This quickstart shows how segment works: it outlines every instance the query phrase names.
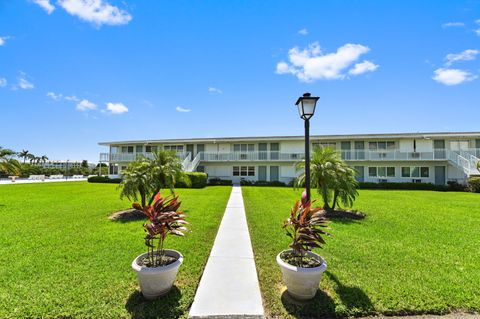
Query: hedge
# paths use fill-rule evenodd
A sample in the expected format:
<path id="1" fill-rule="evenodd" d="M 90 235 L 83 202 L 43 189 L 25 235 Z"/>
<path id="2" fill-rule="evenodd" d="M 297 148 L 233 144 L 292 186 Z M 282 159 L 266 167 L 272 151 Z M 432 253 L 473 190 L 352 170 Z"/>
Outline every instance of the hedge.
<path id="1" fill-rule="evenodd" d="M 468 190 L 471 192 L 480 193 L 480 177 L 471 177 L 468 181 Z"/>
<path id="2" fill-rule="evenodd" d="M 465 191 L 465 187 L 455 182 L 449 182 L 448 185 L 437 185 L 430 183 L 402 183 L 384 182 L 380 183 L 366 182 L 360 182 L 358 189 L 374 189 L 407 190 L 421 190 L 444 191 Z"/>
<path id="3" fill-rule="evenodd" d="M 269 187 L 285 187 L 288 185 L 283 182 L 277 181 L 257 181 L 241 180 L 240 185 L 245 186 L 250 186 Z"/>
<path id="4" fill-rule="evenodd" d="M 234 183 L 230 180 L 225 180 L 218 178 L 213 178 L 209 180 L 208 183 L 209 186 L 232 186 L 233 184 Z"/>
<path id="5" fill-rule="evenodd" d="M 207 186 L 207 182 L 208 176 L 206 173 L 200 172 L 186 172 L 185 174 L 188 181 L 178 181 L 175 186 L 175 188 L 203 188 Z"/>
<path id="6" fill-rule="evenodd" d="M 93 183 L 114 183 L 118 184 L 123 180 L 120 178 L 110 178 L 107 176 L 93 176 L 88 178 L 88 182 Z"/>

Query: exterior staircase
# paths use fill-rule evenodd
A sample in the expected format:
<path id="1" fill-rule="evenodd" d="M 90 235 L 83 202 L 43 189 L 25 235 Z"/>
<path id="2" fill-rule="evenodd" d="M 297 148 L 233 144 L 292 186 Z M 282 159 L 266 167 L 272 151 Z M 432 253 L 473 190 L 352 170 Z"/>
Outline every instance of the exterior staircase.
<path id="1" fill-rule="evenodd" d="M 198 153 L 192 161 L 191 158 L 191 154 L 189 151 L 186 156 L 182 163 L 183 168 L 185 172 L 194 172 L 198 166 L 201 157 L 201 153 Z"/>
<path id="2" fill-rule="evenodd" d="M 473 152 L 469 151 L 450 151 L 448 154 L 448 159 L 450 163 L 459 168 L 463 170 L 467 177 L 476 176 L 480 176 L 480 172 L 477 166 L 480 160 Z"/>

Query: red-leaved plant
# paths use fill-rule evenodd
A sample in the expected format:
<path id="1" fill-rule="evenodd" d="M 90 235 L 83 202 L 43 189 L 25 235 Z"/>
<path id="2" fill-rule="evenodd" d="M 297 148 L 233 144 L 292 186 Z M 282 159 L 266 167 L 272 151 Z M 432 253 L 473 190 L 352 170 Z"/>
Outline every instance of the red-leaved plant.
<path id="1" fill-rule="evenodd" d="M 135 203 L 132 205 L 135 209 L 142 210 L 148 219 L 148 222 L 143 225 L 146 233 L 145 242 L 148 249 L 148 253 L 147 258 L 148 260 L 147 267 L 155 267 L 164 265 L 168 262 L 165 257 L 164 243 L 167 236 L 169 235 L 184 236 L 184 232 L 188 231 L 184 225 L 188 224 L 185 220 L 185 214 L 179 210 L 181 203 L 176 195 L 173 194 L 163 198 L 158 192 L 154 199 L 153 204 L 142 207 L 139 203 Z"/>
<path id="2" fill-rule="evenodd" d="M 285 221 L 283 227 L 286 231 L 286 235 L 292 239 L 292 243 L 288 246 L 293 250 L 297 266 L 301 267 L 304 263 L 304 258 L 307 251 L 310 251 L 314 248 L 322 248 L 322 244 L 326 244 L 322 236 L 326 235 L 331 236 L 323 229 L 327 228 L 328 221 L 325 217 L 325 211 L 320 207 L 311 207 L 312 203 L 311 201 L 307 201 L 305 193 L 303 193 L 301 202 L 297 200 L 291 211 L 290 217 Z"/>

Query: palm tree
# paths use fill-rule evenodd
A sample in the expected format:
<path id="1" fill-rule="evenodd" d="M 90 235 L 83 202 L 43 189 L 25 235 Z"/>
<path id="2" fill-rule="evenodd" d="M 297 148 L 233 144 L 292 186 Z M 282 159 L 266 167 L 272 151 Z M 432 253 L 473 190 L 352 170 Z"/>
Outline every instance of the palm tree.
<path id="1" fill-rule="evenodd" d="M 0 170 L 3 171 L 7 174 L 11 174 L 15 175 L 19 174 L 21 170 L 20 163 L 15 159 L 12 157 L 16 154 L 14 151 L 0 147 Z"/>
<path id="2" fill-rule="evenodd" d="M 42 155 L 40 158 L 40 161 L 41 159 L 42 163 L 46 163 L 47 159 L 48 161 L 49 159 L 46 155 Z"/>
<path id="3" fill-rule="evenodd" d="M 26 159 L 29 157 L 30 153 L 28 150 L 22 150 L 22 151 L 18 153 L 18 156 L 21 158 L 23 158 L 23 163 L 25 163 Z"/>
<path id="4" fill-rule="evenodd" d="M 311 183 L 312 187 L 316 187 L 324 202 L 324 210 L 329 210 L 335 209 L 339 198 L 344 206 L 350 207 L 358 194 L 357 189 L 358 183 L 355 179 L 356 171 L 347 164 L 341 159 L 340 154 L 331 148 L 318 148 L 313 152 L 310 164 Z M 296 186 L 304 185 L 305 181 L 305 174 L 303 173 L 296 179 Z M 296 171 L 304 170 L 305 162 L 304 161 L 296 163 Z"/>
<path id="5" fill-rule="evenodd" d="M 27 154 L 27 157 L 31 165 L 33 163 L 36 157 L 34 156 L 36 155 L 34 155 L 30 153 L 31 154 Z"/>
<path id="6" fill-rule="evenodd" d="M 172 193 L 176 182 L 184 177 L 183 168 L 179 158 L 174 151 L 159 151 L 154 154 L 153 160 L 145 157 L 140 157 L 129 165 L 122 173 L 123 180 L 119 186 L 121 190 L 120 198 L 127 197 L 128 199 L 136 201 L 140 199 L 142 207 L 152 204 L 155 196 L 161 189 L 169 188 Z"/>

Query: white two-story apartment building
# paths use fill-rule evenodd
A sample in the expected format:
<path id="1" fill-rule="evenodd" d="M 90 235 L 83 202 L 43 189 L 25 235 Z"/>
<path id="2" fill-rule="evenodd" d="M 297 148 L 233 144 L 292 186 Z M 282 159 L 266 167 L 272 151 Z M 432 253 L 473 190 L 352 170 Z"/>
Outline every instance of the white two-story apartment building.
<path id="1" fill-rule="evenodd" d="M 463 132 L 461 133 L 414 133 L 392 134 L 336 135 L 311 136 L 311 148 L 322 147 L 331 147 L 341 153 L 342 158 L 358 171 L 357 180 L 367 182 L 407 182 L 430 183 L 442 185 L 450 181 L 465 183 L 469 176 L 480 174 L 476 167 L 480 154 L 480 132 Z M 298 175 L 293 165 L 304 158 L 304 136 L 272 136 L 270 137 L 233 137 L 124 141 L 98 143 L 109 148 L 107 152 L 100 154 L 100 162 L 108 163 L 110 175 L 120 175 L 129 162 L 140 156 L 152 156 L 152 152 L 162 149 L 176 151 L 181 158 L 185 170 L 204 172 L 211 178 L 228 179 L 238 183 L 241 179 L 257 181 L 281 181 L 287 183 Z"/>

